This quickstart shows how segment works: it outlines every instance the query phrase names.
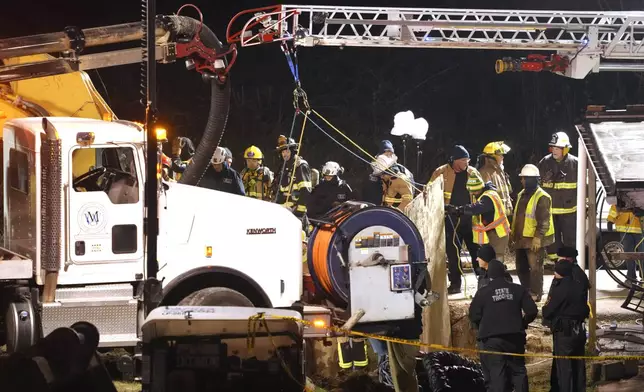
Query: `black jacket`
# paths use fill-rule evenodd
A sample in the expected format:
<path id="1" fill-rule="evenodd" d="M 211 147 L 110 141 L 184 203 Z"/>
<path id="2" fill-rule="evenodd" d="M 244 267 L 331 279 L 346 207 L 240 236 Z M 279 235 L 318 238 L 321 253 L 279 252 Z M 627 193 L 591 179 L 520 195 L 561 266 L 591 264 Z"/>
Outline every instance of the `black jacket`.
<path id="1" fill-rule="evenodd" d="M 543 318 L 550 321 L 554 326 L 559 319 L 581 321 L 585 320 L 589 316 L 590 310 L 587 303 L 588 292 L 583 284 L 577 281 L 571 276 L 554 280 L 546 303 L 542 309 Z"/>
<path id="2" fill-rule="evenodd" d="M 477 290 L 479 290 L 489 284 L 490 280 L 488 276 L 488 272 L 487 269 L 480 269 L 483 271 L 479 278 L 477 286 Z M 513 281 L 512 277 L 508 271 L 507 272 L 507 267 L 505 264 L 504 266 L 506 270 L 504 274 L 504 278 L 507 282 L 512 283 L 513 283 Z"/>
<path id="3" fill-rule="evenodd" d="M 362 201 L 368 202 L 378 206 L 382 205 L 383 198 L 383 194 L 382 181 L 380 177 L 376 176 L 370 175 L 367 181 L 365 181 L 362 192 Z"/>
<path id="4" fill-rule="evenodd" d="M 222 171 L 218 172 L 210 165 L 208 167 L 203 177 L 199 182 L 199 186 L 211 189 L 234 194 L 238 195 L 245 196 L 245 193 L 242 181 L 240 175 L 233 169 L 229 167 L 227 163 L 223 163 Z"/>
<path id="5" fill-rule="evenodd" d="M 536 318 L 538 310 L 536 305 L 525 288 L 517 284 L 507 282 L 505 279 L 492 279 L 488 285 L 477 291 L 470 305 L 469 316 L 471 323 L 478 328 L 478 340 L 497 336 L 519 334 L 524 334 L 528 324 Z"/>
<path id="6" fill-rule="evenodd" d="M 314 188 L 307 202 L 307 213 L 310 218 L 318 219 L 334 207 L 349 200 L 354 200 L 355 198 L 354 193 L 350 186 L 345 181 L 338 178 L 338 176 L 334 176 L 331 181 L 322 181 Z"/>

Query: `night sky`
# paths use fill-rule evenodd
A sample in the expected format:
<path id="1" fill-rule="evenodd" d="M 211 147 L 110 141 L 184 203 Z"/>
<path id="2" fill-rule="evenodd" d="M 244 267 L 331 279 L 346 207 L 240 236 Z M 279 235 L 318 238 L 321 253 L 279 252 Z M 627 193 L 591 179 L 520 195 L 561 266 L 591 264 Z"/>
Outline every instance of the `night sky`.
<path id="1" fill-rule="evenodd" d="M 299 51 L 301 80 L 313 107 L 374 155 L 380 140 L 390 137 L 402 162 L 402 146 L 398 138 L 389 135 L 395 113 L 411 109 L 417 117 L 424 117 L 429 123 L 428 139 L 422 144 L 423 156 L 420 173 L 414 173 L 424 183 L 435 168 L 446 161 L 446 153 L 455 142 L 465 145 L 474 159 L 488 141 L 505 140 L 513 149 L 506 159 L 506 169 L 514 178 L 524 163 L 534 163 L 547 153 L 547 144 L 553 131 L 564 130 L 574 137 L 574 125 L 587 104 L 604 104 L 617 107 L 641 102 L 643 79 L 640 73 L 613 73 L 591 74 L 584 80 L 574 80 L 546 73 L 519 73 L 496 75 L 494 61 L 504 56 L 520 57 L 529 53 L 473 50 L 354 48 L 343 49 L 318 47 L 303 48 Z M 258 145 L 267 156 L 267 164 L 277 167 L 277 155 L 273 153 L 278 134 L 288 134 L 293 114 L 292 101 L 293 80 L 279 45 L 274 45 L 240 49 L 238 60 L 232 71 L 233 99 L 224 144 L 233 150 L 236 169 L 241 170 L 243 150 L 251 144 Z M 0 38 L 59 31 L 70 24 L 85 28 L 137 21 L 141 18 L 139 1 L 31 1 L 3 3 Z M 160 120 L 168 128 L 170 136 L 187 135 L 197 142 L 205 125 L 209 106 L 209 88 L 196 72 L 186 71 L 183 62 L 158 66 L 158 80 Z M 364 1 L 308 1 L 304 4 L 460 8 L 600 10 L 644 10 L 644 0 L 582 0 L 486 0 Z M 139 102 L 139 68 L 137 64 L 89 72 L 96 86 L 121 119 L 143 120 L 143 108 Z M 344 177 L 357 186 L 369 171 L 367 166 L 340 148 L 313 127 L 306 127 L 302 156 L 318 169 L 328 160 L 336 160 L 347 169 Z M 193 0 L 204 14 L 205 22 L 223 42 L 226 26 L 233 15 L 241 10 L 272 4 L 254 1 Z M 174 13 L 183 3 L 178 1 L 158 0 L 158 13 Z M 416 150 L 408 146 L 408 166 L 414 171 Z M 194 17 L 193 10 L 185 14 Z"/>

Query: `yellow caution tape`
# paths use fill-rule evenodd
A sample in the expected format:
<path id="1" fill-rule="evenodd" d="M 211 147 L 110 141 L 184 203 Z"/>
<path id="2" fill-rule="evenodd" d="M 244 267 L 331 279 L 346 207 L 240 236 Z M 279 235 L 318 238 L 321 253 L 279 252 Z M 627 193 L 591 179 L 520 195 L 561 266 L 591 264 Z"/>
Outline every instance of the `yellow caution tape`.
<path id="1" fill-rule="evenodd" d="M 634 356 L 615 355 L 599 356 L 567 356 L 538 353 L 514 353 L 466 348 L 454 347 L 435 344 L 424 343 L 413 340 L 389 337 L 380 335 L 354 331 L 350 331 L 334 326 L 328 326 L 327 330 L 336 332 L 344 336 L 349 335 L 357 336 L 413 346 L 422 347 L 428 347 L 434 350 L 456 352 L 467 352 L 477 354 L 485 354 L 535 358 L 562 359 L 599 361 L 608 360 L 644 360 L 644 355 Z M 312 322 L 292 317 L 270 315 L 269 318 L 288 320 L 310 326 L 314 326 Z M 266 316 L 262 315 L 262 318 Z"/>

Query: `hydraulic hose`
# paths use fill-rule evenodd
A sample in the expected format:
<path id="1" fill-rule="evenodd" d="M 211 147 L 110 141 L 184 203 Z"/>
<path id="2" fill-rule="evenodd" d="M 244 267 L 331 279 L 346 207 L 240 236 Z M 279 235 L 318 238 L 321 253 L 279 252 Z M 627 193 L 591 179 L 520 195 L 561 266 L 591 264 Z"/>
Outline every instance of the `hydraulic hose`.
<path id="1" fill-rule="evenodd" d="M 203 135 L 197 147 L 191 163 L 183 174 L 179 182 L 190 185 L 197 185 L 205 172 L 215 150 L 223 137 L 229 113 L 231 89 L 229 76 L 222 80 L 222 79 L 214 77 L 210 79 L 211 87 L 211 101 L 208 119 Z M 186 38 L 191 39 L 198 34 L 199 38 L 205 46 L 212 48 L 219 53 L 223 52 L 223 46 L 214 33 L 205 25 L 193 18 L 173 15 L 165 17 L 164 21 L 169 22 L 171 33 L 180 38 Z"/>

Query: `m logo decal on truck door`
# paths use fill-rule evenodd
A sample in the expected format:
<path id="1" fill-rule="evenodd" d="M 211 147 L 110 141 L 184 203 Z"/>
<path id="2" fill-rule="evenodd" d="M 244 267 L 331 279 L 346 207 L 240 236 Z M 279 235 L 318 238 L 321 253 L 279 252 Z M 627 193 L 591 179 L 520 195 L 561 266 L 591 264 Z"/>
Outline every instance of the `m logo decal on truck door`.
<path id="1" fill-rule="evenodd" d="M 104 208 L 102 205 L 95 203 L 90 203 L 83 206 L 80 210 L 78 216 L 78 222 L 80 227 L 83 232 L 96 233 L 101 231 L 107 225 L 107 219 Z"/>

